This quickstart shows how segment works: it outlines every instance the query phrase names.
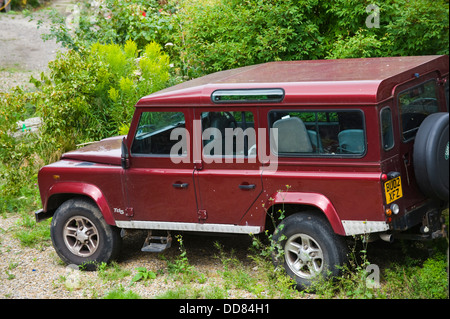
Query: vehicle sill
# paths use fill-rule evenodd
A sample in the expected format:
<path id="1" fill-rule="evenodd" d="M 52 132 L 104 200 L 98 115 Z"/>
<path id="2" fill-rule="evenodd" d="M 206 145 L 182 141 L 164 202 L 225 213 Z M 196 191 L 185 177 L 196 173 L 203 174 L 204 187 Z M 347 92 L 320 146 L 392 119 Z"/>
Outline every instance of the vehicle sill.
<path id="1" fill-rule="evenodd" d="M 198 223 L 169 222 L 151 221 L 116 221 L 116 226 L 121 228 L 138 229 L 164 230 L 187 231 L 203 232 L 224 233 L 247 234 L 256 234 L 261 233 L 261 226 L 246 226 L 226 224 L 210 224 L 206 223 L 202 224 Z"/>

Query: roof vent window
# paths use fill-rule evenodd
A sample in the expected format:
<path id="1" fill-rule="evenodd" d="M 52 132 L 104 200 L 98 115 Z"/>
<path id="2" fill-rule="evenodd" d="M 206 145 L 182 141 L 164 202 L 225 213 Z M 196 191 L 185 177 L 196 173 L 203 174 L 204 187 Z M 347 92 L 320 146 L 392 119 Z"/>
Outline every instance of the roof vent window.
<path id="1" fill-rule="evenodd" d="M 281 102 L 284 97 L 284 89 L 234 89 L 230 90 L 217 90 L 212 93 L 211 98 L 214 103 L 266 103 L 270 102 L 272 103 Z"/>

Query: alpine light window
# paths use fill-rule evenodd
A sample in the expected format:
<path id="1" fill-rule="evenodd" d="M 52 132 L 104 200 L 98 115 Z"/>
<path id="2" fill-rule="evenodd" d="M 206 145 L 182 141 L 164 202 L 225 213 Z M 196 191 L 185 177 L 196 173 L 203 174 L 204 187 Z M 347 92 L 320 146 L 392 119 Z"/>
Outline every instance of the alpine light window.
<path id="1" fill-rule="evenodd" d="M 274 103 L 281 102 L 284 98 L 284 90 L 275 88 L 276 89 L 247 89 L 225 90 L 217 90 L 212 93 L 211 98 L 214 103 L 266 103 L 270 102 Z"/>

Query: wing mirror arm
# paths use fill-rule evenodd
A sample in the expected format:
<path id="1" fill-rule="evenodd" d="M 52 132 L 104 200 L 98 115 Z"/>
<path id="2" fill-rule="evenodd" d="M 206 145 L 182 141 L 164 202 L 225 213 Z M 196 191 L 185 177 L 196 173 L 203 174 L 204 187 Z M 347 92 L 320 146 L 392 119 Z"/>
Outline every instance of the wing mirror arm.
<path id="1" fill-rule="evenodd" d="M 130 162 L 128 148 L 126 144 L 126 138 L 124 137 L 122 141 L 121 150 L 121 165 L 123 169 L 128 169 L 130 166 Z"/>

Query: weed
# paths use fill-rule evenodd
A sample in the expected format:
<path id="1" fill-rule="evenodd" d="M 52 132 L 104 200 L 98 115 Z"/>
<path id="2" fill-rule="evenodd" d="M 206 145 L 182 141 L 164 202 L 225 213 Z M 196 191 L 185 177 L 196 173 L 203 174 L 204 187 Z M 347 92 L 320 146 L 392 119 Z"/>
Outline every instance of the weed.
<path id="1" fill-rule="evenodd" d="M 29 214 L 21 214 L 21 219 L 17 222 L 18 230 L 15 231 L 14 236 L 15 237 L 20 240 L 21 244 L 27 247 L 37 247 L 48 246 L 50 242 L 50 227 L 49 227 L 51 220 L 47 220 L 41 223 L 36 223 L 33 217 Z"/>
<path id="2" fill-rule="evenodd" d="M 118 280 L 131 275 L 131 271 L 123 269 L 122 269 L 118 263 L 113 261 L 109 264 L 103 262 L 98 265 L 98 276 L 105 282 L 111 281 Z"/>
<path id="3" fill-rule="evenodd" d="M 384 271 L 385 282 L 383 286 L 383 291 L 387 297 L 392 299 L 396 298 L 421 299 L 448 299 L 448 275 L 446 271 L 447 263 L 447 259 L 444 254 L 439 253 L 434 256 L 426 259 L 422 266 L 410 266 L 406 268 L 402 265 L 397 263 L 392 265 Z"/>
<path id="4" fill-rule="evenodd" d="M 141 299 L 140 295 L 130 290 L 126 291 L 124 287 L 122 285 L 118 285 L 118 287 L 117 288 L 113 290 L 108 292 L 104 297 L 103 295 L 103 299 Z"/>
<path id="5" fill-rule="evenodd" d="M 136 268 L 137 272 L 135 276 L 132 278 L 131 283 L 132 284 L 139 281 L 146 281 L 151 279 L 155 279 L 157 275 L 156 274 L 155 272 L 148 270 L 144 267 L 140 267 Z"/>
<path id="6" fill-rule="evenodd" d="M 173 261 L 166 260 L 169 274 L 173 275 L 176 280 L 179 280 L 185 283 L 194 281 L 200 283 L 204 283 L 206 280 L 205 276 L 197 271 L 189 262 L 186 250 L 183 243 L 183 239 L 181 235 L 176 235 L 177 240 L 179 244 L 179 248 L 180 252 L 179 256 Z"/>
<path id="7" fill-rule="evenodd" d="M 186 284 L 171 290 L 169 290 L 158 296 L 156 296 L 156 299 L 195 299 L 202 298 L 203 296 L 201 290 L 202 289 L 197 289 L 192 287 L 191 285 Z"/>

